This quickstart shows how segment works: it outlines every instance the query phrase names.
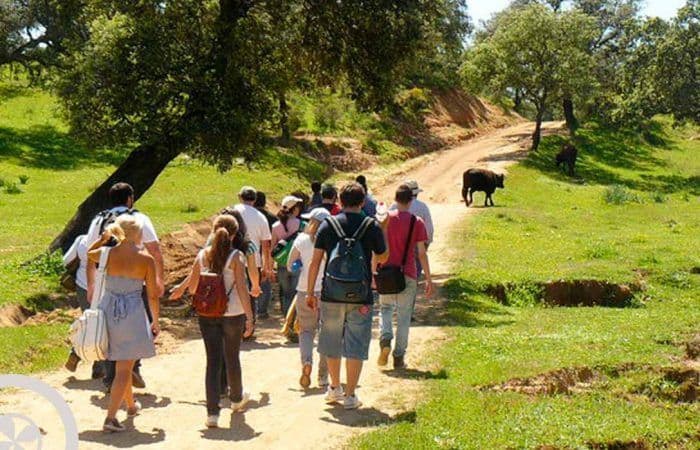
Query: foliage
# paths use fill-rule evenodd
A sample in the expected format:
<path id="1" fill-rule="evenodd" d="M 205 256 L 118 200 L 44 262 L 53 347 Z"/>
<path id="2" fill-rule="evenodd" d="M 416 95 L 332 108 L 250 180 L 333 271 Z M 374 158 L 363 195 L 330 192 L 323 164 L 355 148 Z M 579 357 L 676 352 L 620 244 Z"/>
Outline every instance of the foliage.
<path id="1" fill-rule="evenodd" d="M 535 106 L 537 113 L 536 133 L 533 137 L 533 149 L 539 144 L 539 126 L 549 105 L 568 92 L 581 92 L 594 82 L 591 76 L 593 61 L 587 49 L 595 33 L 595 25 L 591 18 L 577 11 L 556 12 L 539 4 L 533 4 L 508 10 L 498 18 L 493 34 L 485 37 L 468 52 L 462 71 L 466 85 L 473 92 L 483 92 L 496 97 L 506 96 L 510 90 L 517 90 Z"/>
<path id="2" fill-rule="evenodd" d="M 618 205 L 622 205 L 628 203 L 641 203 L 641 198 L 637 195 L 631 192 L 624 186 L 616 184 L 605 189 L 603 196 L 606 203 L 611 204 Z"/>
<path id="3" fill-rule="evenodd" d="M 18 180 L 19 178 L 20 184 L 25 185 L 27 184 L 29 180 L 29 176 L 25 174 L 21 174 L 23 175 L 19 175 Z"/>
<path id="4" fill-rule="evenodd" d="M 22 191 L 20 187 L 14 182 L 4 182 L 4 189 L 5 193 L 13 195 L 22 193 Z"/>

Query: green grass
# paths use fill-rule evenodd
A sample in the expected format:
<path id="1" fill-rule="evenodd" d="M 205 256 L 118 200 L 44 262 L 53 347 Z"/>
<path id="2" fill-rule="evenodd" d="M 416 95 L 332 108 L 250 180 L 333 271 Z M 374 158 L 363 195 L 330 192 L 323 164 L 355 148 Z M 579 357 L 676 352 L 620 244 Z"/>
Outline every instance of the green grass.
<path id="1" fill-rule="evenodd" d="M 67 328 L 66 324 L 53 324 L 49 325 L 35 325 L 10 328 L 0 328 L 0 373 L 32 373 L 52 369 L 63 363 L 68 355 L 68 349 L 66 344 Z"/>
<path id="2" fill-rule="evenodd" d="M 596 444 L 642 440 L 652 448 L 700 448 L 699 404 L 676 403 L 662 395 L 643 396 L 640 392 L 673 391 L 675 386 L 666 386 L 655 369 L 673 365 L 682 355 L 682 345 L 700 324 L 700 279 L 689 271 L 700 264 L 698 184 L 700 142 L 684 138 L 683 130 L 671 130 L 662 120 L 651 144 L 631 134 L 589 127 L 580 131 L 578 175 L 582 178 L 571 180 L 551 165 L 562 138 L 547 137 L 538 153 L 510 170 L 506 180 L 506 189 L 495 194 L 496 207 L 474 214 L 454 236 L 468 257 L 459 263 L 457 276 L 447 283 L 452 339 L 434 357 L 447 375 L 445 379 L 426 379 L 426 397 L 413 414 L 403 414 L 394 422 L 351 442 L 351 448 L 537 448 L 543 444 L 567 448 L 589 448 Z M 643 273 L 648 287 L 633 308 L 548 308 L 534 304 L 518 307 L 500 305 L 483 293 L 484 286 L 496 283 L 517 283 L 525 287 L 549 279 L 598 278 L 617 282 L 631 280 Z M 533 396 L 484 388 L 517 377 L 527 377 L 566 367 L 594 366 L 605 372 L 628 363 L 640 364 L 640 369 L 605 378 L 585 391 L 569 395 Z M 622 186 L 642 202 L 606 203 L 605 190 L 612 184 Z M 654 191 L 665 194 L 662 203 L 653 197 Z"/>

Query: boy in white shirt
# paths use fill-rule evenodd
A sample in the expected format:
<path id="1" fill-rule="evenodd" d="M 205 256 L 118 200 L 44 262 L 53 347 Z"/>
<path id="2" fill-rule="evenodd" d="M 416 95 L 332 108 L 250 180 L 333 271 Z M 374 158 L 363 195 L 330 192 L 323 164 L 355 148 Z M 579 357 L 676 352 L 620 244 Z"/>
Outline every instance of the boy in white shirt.
<path id="1" fill-rule="evenodd" d="M 312 370 L 314 338 L 319 327 L 320 309 L 314 310 L 308 306 L 306 300 L 309 269 L 314 252 L 314 243 L 317 231 L 322 222 L 331 215 L 326 209 L 318 207 L 312 210 L 309 214 L 301 216 L 309 221 L 303 233 L 299 234 L 295 240 L 288 261 L 287 267 L 290 272 L 299 271 L 299 277 L 297 286 L 296 309 L 299 326 L 299 344 L 302 366 L 302 373 L 300 379 L 300 385 L 305 389 L 309 387 L 311 382 L 310 378 Z M 326 357 L 319 354 L 318 386 L 325 389 L 328 385 L 328 373 Z M 323 277 L 317 277 L 314 289 L 316 297 L 320 297 L 322 286 Z"/>

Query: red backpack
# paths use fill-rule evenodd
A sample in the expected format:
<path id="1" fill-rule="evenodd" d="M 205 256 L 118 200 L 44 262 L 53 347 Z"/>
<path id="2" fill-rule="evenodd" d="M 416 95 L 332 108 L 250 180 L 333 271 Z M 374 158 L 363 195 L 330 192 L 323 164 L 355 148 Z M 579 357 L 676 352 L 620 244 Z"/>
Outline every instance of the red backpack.
<path id="1" fill-rule="evenodd" d="M 205 272 L 201 272 L 197 288 L 193 300 L 193 306 L 197 314 L 202 317 L 207 317 L 214 318 L 223 317 L 227 309 L 229 296 L 232 289 L 227 291 L 225 287 L 224 276 L 220 274 Z"/>

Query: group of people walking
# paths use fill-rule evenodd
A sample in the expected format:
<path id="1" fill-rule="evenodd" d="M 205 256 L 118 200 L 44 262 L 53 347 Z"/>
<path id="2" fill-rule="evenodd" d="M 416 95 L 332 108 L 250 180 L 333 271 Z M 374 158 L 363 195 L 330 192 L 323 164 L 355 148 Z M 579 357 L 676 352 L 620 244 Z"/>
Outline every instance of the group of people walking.
<path id="1" fill-rule="evenodd" d="M 277 279 L 280 289 L 280 310 L 285 315 L 293 305 L 296 315 L 301 365 L 299 383 L 304 389 L 310 387 L 314 361 L 314 343 L 318 334 L 317 385 L 326 391 L 325 402 L 342 404 L 345 409 L 356 409 L 362 404 L 356 392 L 363 364 L 368 358 L 372 329 L 373 306 L 378 296 L 381 318 L 379 365 L 386 366 L 393 353 L 393 368 L 404 368 L 410 326 L 421 272 L 425 279 L 425 296 L 431 296 L 433 288 L 427 251 L 434 232 L 428 207 L 416 198 L 421 191 L 414 180 L 399 185 L 390 208 L 370 195 L 364 175 L 354 181 L 346 184 L 339 191 L 331 184 L 312 183 L 312 197 L 298 191 L 283 198 L 277 215 L 267 211 L 265 194 L 245 186 L 238 193 L 239 204 L 223 209 L 214 220 L 207 244 L 196 256 L 187 279 L 172 289 L 170 299 L 178 299 L 188 291 L 193 299 L 206 354 L 205 387 L 207 411 L 206 427 L 217 427 L 220 410 L 228 405 L 234 413 L 244 408 L 250 397 L 244 388 L 240 358 L 241 340 L 253 337 L 256 321 L 268 319 L 273 281 Z M 103 379 L 111 398 L 103 428 L 107 433 L 125 430 L 115 415 L 125 405 L 128 417 L 138 414 L 141 406 L 134 399 L 132 387 L 146 387 L 140 372 L 140 359 L 155 356 L 154 338 L 158 335 L 159 299 L 163 294 L 163 260 L 155 231 L 149 218 L 133 208 L 134 191 L 127 183 L 116 183 L 109 192 L 113 207 L 95 217 L 87 234 L 78 238 L 63 260 L 79 259 L 81 264 L 76 277 L 78 300 L 86 310 L 99 294 L 98 308 L 105 313 L 109 343 L 107 361 L 93 363 L 92 377 Z M 97 265 L 104 274 L 104 287 L 95 294 Z M 80 358 L 72 351 L 65 367 L 74 372 Z M 341 383 L 341 361 L 344 357 L 346 368 L 345 388 Z M 396 312 L 398 326 L 393 330 L 393 317 Z"/>

